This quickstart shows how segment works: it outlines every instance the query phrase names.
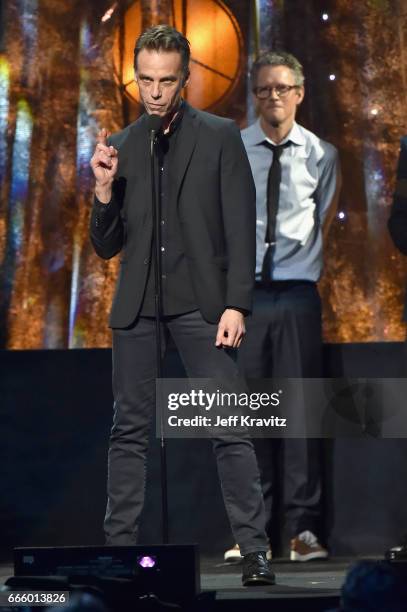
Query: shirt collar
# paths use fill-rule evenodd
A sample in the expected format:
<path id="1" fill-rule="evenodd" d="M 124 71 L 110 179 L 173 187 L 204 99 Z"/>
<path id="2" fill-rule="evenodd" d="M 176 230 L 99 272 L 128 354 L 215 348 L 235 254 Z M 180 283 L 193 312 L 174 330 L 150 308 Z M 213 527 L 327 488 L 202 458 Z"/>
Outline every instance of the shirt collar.
<path id="1" fill-rule="evenodd" d="M 181 99 L 179 107 L 176 115 L 172 122 L 171 122 L 169 131 L 164 135 L 161 129 L 158 135 L 160 138 L 164 137 L 168 137 L 172 135 L 178 128 L 182 120 L 185 110 L 186 104 L 184 99 Z M 145 111 L 144 116 L 146 117 L 148 116 Z M 146 130 L 147 128 L 147 122 L 145 122 Z"/>
<path id="2" fill-rule="evenodd" d="M 248 134 L 247 143 L 250 145 L 256 145 L 260 144 L 266 140 L 271 143 L 274 144 L 269 137 L 267 137 L 263 130 L 261 129 L 260 118 L 250 127 L 250 133 Z M 286 137 L 280 144 L 284 144 L 289 141 L 297 145 L 305 145 L 306 141 L 304 136 L 299 125 L 295 121 L 289 133 Z"/>
<path id="3" fill-rule="evenodd" d="M 169 129 L 168 136 L 172 134 L 176 131 L 180 124 L 182 120 L 185 108 L 185 104 L 183 99 L 182 98 L 176 115 L 176 116 L 172 122 Z"/>

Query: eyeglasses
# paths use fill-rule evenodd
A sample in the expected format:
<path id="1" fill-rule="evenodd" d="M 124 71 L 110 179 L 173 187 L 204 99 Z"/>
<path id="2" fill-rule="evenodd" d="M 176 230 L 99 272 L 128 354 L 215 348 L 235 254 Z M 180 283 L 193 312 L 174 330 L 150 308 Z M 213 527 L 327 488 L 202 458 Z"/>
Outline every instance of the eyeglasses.
<path id="1" fill-rule="evenodd" d="M 298 85 L 278 85 L 273 87 L 268 86 L 262 87 L 257 87 L 253 89 L 253 92 L 258 99 L 265 99 L 269 98 L 273 90 L 274 90 L 279 98 L 283 98 L 287 96 L 292 89 L 299 87 Z"/>

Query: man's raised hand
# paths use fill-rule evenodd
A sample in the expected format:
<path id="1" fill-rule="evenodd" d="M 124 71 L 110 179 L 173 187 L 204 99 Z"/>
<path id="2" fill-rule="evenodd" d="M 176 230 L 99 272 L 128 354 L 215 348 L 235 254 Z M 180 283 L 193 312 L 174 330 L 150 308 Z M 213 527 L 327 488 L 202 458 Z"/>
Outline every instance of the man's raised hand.
<path id="1" fill-rule="evenodd" d="M 99 133 L 97 138 L 97 142 L 94 153 L 90 161 L 90 164 L 96 180 L 95 193 L 99 201 L 103 203 L 107 203 L 111 200 L 112 184 L 113 180 L 117 171 L 118 163 L 118 151 L 112 146 L 108 146 L 107 141 L 108 134 L 106 129 L 103 128 Z"/>

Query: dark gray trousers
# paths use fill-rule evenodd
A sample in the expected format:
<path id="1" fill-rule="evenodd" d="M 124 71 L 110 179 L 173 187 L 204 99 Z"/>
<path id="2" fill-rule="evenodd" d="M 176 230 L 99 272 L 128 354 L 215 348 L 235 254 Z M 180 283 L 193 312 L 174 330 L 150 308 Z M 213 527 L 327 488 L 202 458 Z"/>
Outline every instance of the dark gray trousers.
<path id="1" fill-rule="evenodd" d="M 155 324 L 153 318 L 139 318 L 132 328 L 113 331 L 113 374 L 114 418 L 111 433 L 108 460 L 108 501 L 104 527 L 107 545 L 130 545 L 136 543 L 139 520 L 143 506 L 145 493 L 145 467 L 150 425 L 155 402 Z M 265 513 L 256 458 L 252 442 L 248 434 L 239 437 L 230 435 L 212 440 L 224 501 L 234 536 L 244 554 L 258 550 L 267 550 L 267 540 L 265 530 Z M 198 310 L 176 317 L 169 317 L 162 322 L 163 352 L 166 347 L 168 335 L 172 336 L 190 378 L 214 378 L 242 383 L 239 377 L 234 351 L 215 348 L 217 326 L 205 322 Z"/>
<path id="2" fill-rule="evenodd" d="M 302 281 L 274 281 L 269 289 L 256 287 L 253 314 L 247 321 L 247 334 L 239 354 L 239 362 L 242 372 L 248 379 L 269 378 L 318 378 L 322 376 L 322 340 L 321 303 L 316 284 Z M 288 531 L 292 537 L 305 530 L 318 532 L 320 513 L 321 485 L 320 472 L 320 442 L 314 439 L 286 439 L 283 443 L 282 464 L 285 520 Z M 273 497 L 275 490 L 273 457 L 272 440 L 263 439 L 254 441 L 260 470 L 266 511 L 266 531 L 270 536 L 272 515 Z M 299 411 L 298 418 L 302 416 Z"/>

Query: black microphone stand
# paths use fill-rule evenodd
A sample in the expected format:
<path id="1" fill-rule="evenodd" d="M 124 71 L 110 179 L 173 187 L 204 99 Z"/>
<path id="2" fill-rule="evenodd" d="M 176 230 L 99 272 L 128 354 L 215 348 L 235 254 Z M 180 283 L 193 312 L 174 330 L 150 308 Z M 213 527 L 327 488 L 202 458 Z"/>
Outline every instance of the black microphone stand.
<path id="1" fill-rule="evenodd" d="M 156 378 L 161 380 L 162 374 L 162 368 L 163 356 L 161 346 L 162 336 L 161 331 L 162 311 L 161 258 L 161 226 L 160 222 L 161 214 L 161 200 L 160 193 L 157 194 L 156 185 L 156 166 L 155 145 L 158 133 L 162 124 L 162 118 L 157 115 L 148 115 L 148 124 L 150 139 L 151 194 L 153 223 L 153 245 L 152 254 L 155 277 L 155 327 L 156 349 Z M 158 416 L 160 423 L 160 452 L 162 503 L 162 539 L 164 544 L 169 543 L 168 498 L 166 448 L 163 423 L 163 416 L 160 401 L 156 399 L 156 405 L 160 407 Z"/>

